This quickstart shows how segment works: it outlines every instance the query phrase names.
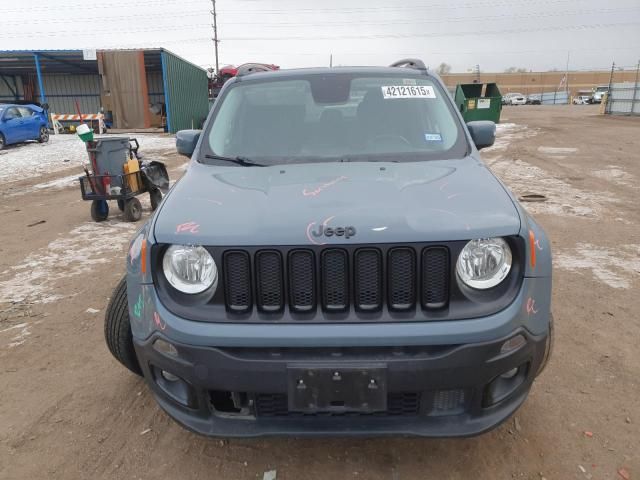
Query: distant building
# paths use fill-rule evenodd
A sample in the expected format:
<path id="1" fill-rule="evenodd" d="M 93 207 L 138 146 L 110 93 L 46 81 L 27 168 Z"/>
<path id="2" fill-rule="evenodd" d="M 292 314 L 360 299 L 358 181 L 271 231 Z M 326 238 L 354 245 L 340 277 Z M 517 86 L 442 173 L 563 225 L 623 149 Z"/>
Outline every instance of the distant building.
<path id="1" fill-rule="evenodd" d="M 83 114 L 93 114 L 104 113 L 107 123 L 114 128 L 125 129 L 163 128 L 169 132 L 200 127 L 208 113 L 208 76 L 205 70 L 162 48 L 133 50 L 50 50 L 0 51 L 0 102 L 31 102 L 48 105 L 49 113 L 75 115 L 77 102 Z"/>

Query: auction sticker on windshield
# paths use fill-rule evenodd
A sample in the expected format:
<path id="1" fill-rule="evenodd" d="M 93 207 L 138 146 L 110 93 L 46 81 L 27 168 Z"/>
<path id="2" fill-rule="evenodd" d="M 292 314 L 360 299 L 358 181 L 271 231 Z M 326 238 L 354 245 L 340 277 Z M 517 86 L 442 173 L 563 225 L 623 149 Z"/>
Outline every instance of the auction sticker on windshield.
<path id="1" fill-rule="evenodd" d="M 430 86 L 406 86 L 381 86 L 384 99 L 418 98 L 428 98 L 432 99 L 436 98 L 434 89 Z"/>

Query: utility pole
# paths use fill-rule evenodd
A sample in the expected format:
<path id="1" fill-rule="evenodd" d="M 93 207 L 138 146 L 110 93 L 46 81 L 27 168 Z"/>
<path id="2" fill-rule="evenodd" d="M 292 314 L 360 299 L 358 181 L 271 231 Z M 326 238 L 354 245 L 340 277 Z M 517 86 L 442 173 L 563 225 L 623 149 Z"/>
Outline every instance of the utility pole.
<path id="1" fill-rule="evenodd" d="M 213 40 L 215 49 L 215 73 L 217 77 L 219 70 L 218 42 L 219 43 L 218 37 L 217 26 L 216 0 L 211 0 L 212 4 L 212 9 L 211 13 L 213 17 L 213 23 L 212 27 L 213 27 L 214 36 Z"/>
<path id="2" fill-rule="evenodd" d="M 606 103 L 604 109 L 605 113 L 611 113 L 610 108 L 611 103 L 610 101 L 611 91 L 613 80 L 614 73 L 615 69 L 615 61 L 613 61 L 611 69 L 610 76 L 608 84 L 608 89 L 606 93 Z"/>
<path id="3" fill-rule="evenodd" d="M 332 68 L 333 64 L 333 57 L 331 53 L 330 56 L 330 62 L 329 67 Z"/>
<path id="4" fill-rule="evenodd" d="M 567 102 L 570 103 L 569 98 L 569 67 L 570 51 L 568 51 L 567 54 L 566 68 L 565 72 L 566 78 L 565 86 L 565 90 L 567 97 Z"/>

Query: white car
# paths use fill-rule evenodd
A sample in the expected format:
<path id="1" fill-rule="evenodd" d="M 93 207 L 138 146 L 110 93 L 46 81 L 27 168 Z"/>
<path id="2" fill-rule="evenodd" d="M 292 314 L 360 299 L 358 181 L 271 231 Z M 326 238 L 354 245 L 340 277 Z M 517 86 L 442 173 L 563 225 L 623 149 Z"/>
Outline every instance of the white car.
<path id="1" fill-rule="evenodd" d="M 598 85 L 594 90 L 594 92 L 592 98 L 593 103 L 601 103 L 603 97 L 605 93 L 607 93 L 609 88 L 608 85 Z"/>
<path id="2" fill-rule="evenodd" d="M 586 105 L 591 103 L 591 97 L 586 95 L 581 95 L 573 98 L 572 103 L 578 105 Z"/>
<path id="3" fill-rule="evenodd" d="M 524 95 L 517 93 L 510 95 L 509 101 L 509 105 L 526 105 L 527 101 L 527 97 Z"/>

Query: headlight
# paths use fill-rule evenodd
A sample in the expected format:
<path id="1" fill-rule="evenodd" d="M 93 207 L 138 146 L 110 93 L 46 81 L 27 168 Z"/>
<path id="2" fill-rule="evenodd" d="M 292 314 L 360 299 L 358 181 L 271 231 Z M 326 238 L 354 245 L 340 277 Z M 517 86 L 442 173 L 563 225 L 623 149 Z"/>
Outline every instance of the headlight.
<path id="1" fill-rule="evenodd" d="M 218 271 L 215 262 L 209 253 L 201 246 L 194 246 L 172 245 L 165 253 L 163 259 L 163 266 L 164 274 L 169 283 L 179 291 L 188 294 L 195 294 L 200 293 L 208 289 L 212 286 L 217 287 Z"/>
<path id="2" fill-rule="evenodd" d="M 501 283 L 506 277 L 511 269 L 512 259 L 511 251 L 507 243 L 501 238 L 490 238 L 486 239 L 478 239 L 469 241 L 459 255 L 456 268 L 458 276 L 463 283 L 475 289 L 489 289 Z"/>

